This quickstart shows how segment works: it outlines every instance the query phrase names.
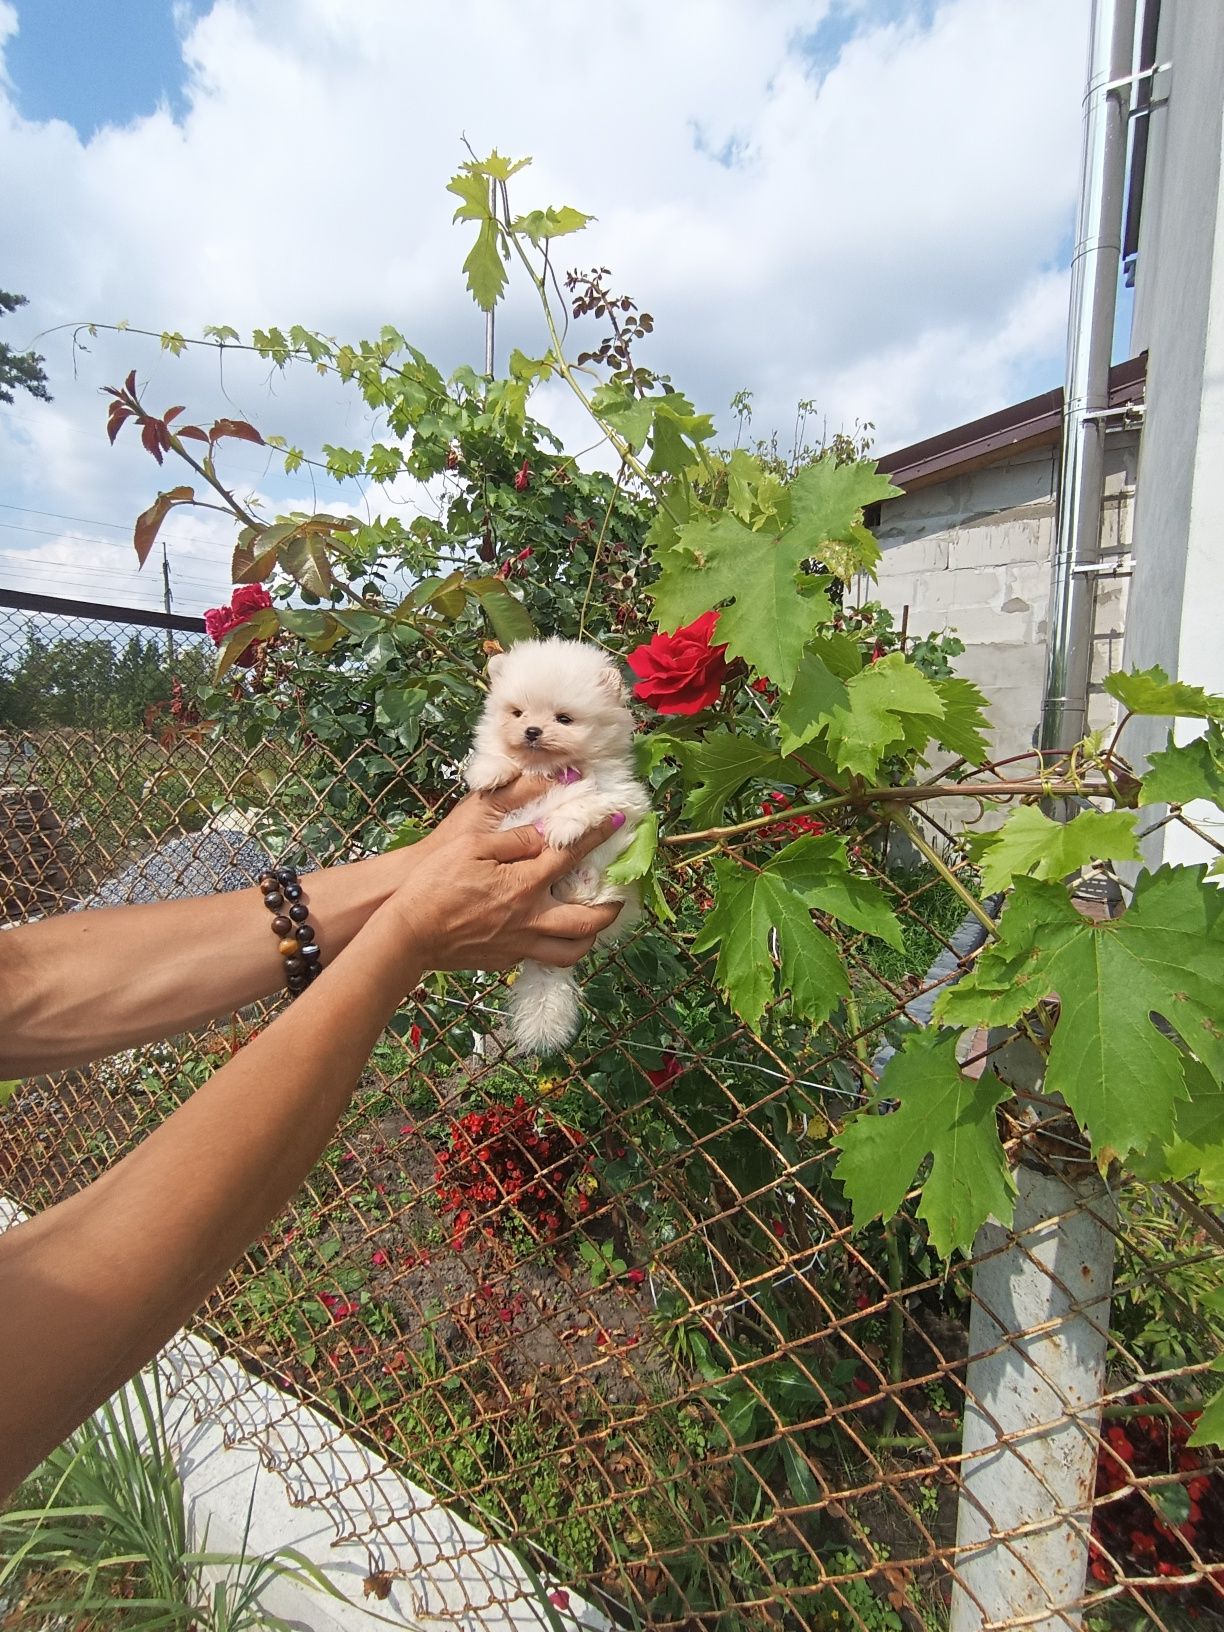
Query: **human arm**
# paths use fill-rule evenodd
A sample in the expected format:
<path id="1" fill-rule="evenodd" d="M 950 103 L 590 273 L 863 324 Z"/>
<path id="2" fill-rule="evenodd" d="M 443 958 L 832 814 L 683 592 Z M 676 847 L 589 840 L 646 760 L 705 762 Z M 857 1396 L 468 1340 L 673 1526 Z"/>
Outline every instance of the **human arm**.
<path id="1" fill-rule="evenodd" d="M 0 1496 L 157 1351 L 282 1208 L 324 1149 L 380 1032 L 406 992 L 431 968 L 505 967 L 528 957 L 555 964 L 574 963 L 615 916 L 615 909 L 564 906 L 551 899 L 549 885 L 614 830 L 607 822 L 567 855 L 547 850 L 533 828 L 464 837 L 429 851 L 410 882 L 384 901 L 312 986 L 136 1148 L 87 1188 L 0 1237 Z"/>
<path id="2" fill-rule="evenodd" d="M 273 994 L 283 985 L 282 962 L 259 889 L 253 888 L 198 898 L 70 913 L 6 931 L 0 938 L 0 1081 L 69 1068 L 114 1052 L 183 1032 Z M 327 962 L 331 964 L 383 903 L 431 865 L 438 852 L 472 835 L 497 831 L 506 812 L 538 795 L 538 785 L 525 778 L 518 784 L 466 799 L 432 832 L 416 845 L 302 876 L 304 895 Z"/>

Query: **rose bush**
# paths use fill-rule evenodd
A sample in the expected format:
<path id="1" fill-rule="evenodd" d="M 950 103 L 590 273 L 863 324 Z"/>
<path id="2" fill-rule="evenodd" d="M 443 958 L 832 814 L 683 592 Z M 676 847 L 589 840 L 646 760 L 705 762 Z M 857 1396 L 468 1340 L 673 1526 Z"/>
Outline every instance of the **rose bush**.
<path id="1" fill-rule="evenodd" d="M 663 714 L 692 715 L 715 704 L 729 673 L 724 646 L 713 644 L 712 637 L 719 618 L 719 611 L 708 612 L 671 634 L 657 633 L 647 642 L 628 654 L 626 662 L 638 679 L 633 688 L 634 697 Z"/>

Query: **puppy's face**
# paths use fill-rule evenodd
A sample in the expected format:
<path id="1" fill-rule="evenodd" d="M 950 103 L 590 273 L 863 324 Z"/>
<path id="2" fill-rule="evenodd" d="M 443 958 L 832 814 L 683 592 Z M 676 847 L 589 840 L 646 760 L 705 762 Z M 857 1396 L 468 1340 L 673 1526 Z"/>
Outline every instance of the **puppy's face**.
<path id="1" fill-rule="evenodd" d="M 629 751 L 632 723 L 619 674 L 597 649 L 574 642 L 525 642 L 489 662 L 490 690 L 485 716 L 496 732 L 498 748 L 527 774 L 550 775 L 570 766 L 582 772 L 597 759 L 623 756 Z"/>

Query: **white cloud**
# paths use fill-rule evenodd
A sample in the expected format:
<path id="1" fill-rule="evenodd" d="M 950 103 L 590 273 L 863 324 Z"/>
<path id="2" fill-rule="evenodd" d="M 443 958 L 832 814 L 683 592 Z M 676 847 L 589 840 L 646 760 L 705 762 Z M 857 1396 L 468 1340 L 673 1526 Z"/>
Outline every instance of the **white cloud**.
<path id="1" fill-rule="evenodd" d="M 482 324 L 458 277 L 467 237 L 453 226 L 446 187 L 465 132 L 477 149 L 534 154 L 521 197 L 579 205 L 600 219 L 566 250 L 566 264 L 603 264 L 657 319 L 649 358 L 729 427 L 728 398 L 742 385 L 755 391 L 756 430 L 789 426 L 797 398 L 814 397 L 831 424 L 874 419 L 882 446 L 908 441 L 1026 394 L 1042 360 L 1058 383 L 1065 283 L 1055 266 L 1072 221 L 1086 9 L 1060 0 L 943 0 L 930 19 L 874 26 L 869 5 L 834 63 L 817 65 L 801 47 L 835 0 L 619 0 L 599 13 L 555 0 L 455 0 L 446 7 L 381 0 L 218 0 L 184 35 L 187 114 L 177 123 L 166 110 L 82 142 L 67 123 L 19 120 L 0 80 L 0 187 L 6 200 L 6 282 L 32 297 L 6 337 L 23 345 L 39 330 L 83 316 L 193 332 L 206 322 L 303 324 L 352 337 L 391 321 L 444 366 L 481 357 Z M 133 443 L 107 447 L 97 389 L 137 367 L 154 403 L 185 401 L 198 413 L 238 411 L 304 442 L 362 440 L 369 432 L 364 410 L 333 384 L 231 361 L 223 383 L 212 359 L 170 359 L 134 336 L 101 336 L 75 358 L 63 334 L 42 340 L 57 402 L 0 412 L 0 480 L 11 503 L 114 522 L 128 521 L 165 482 Z M 245 445 L 231 456 L 239 479 L 262 486 L 274 503 L 314 501 L 302 477 L 287 482 Z M 175 519 L 168 531 L 208 538 L 191 571 L 224 587 L 223 517 Z M 533 310 L 517 298 L 499 324 L 499 348 L 543 349 Z M 0 41 L 14 8 L 0 0 Z"/>

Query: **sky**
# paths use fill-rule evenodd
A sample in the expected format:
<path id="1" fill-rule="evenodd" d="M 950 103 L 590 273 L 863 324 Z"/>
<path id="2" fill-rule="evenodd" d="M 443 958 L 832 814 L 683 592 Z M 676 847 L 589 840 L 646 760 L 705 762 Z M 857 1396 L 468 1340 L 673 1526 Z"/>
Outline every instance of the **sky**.
<path id="1" fill-rule="evenodd" d="M 138 334 L 74 331 L 83 322 L 199 334 L 205 324 L 303 326 L 353 341 L 391 323 L 445 369 L 483 358 L 483 322 L 462 285 L 469 230 L 454 226 L 446 182 L 471 146 L 534 159 L 516 185 L 520 207 L 568 203 L 597 218 L 565 246 L 566 266 L 604 266 L 656 319 L 643 360 L 672 378 L 733 439 L 732 395 L 753 392 L 753 434 L 788 436 L 801 398 L 830 431 L 870 421 L 881 453 L 1061 383 L 1090 0 L 612 0 L 601 7 L 554 0 L 0 0 L 0 286 L 30 298 L 0 329 L 7 343 L 43 353 L 54 401 L 0 405 L 0 585 L 132 606 L 161 604 L 160 571 L 136 572 L 130 524 L 172 476 L 161 473 L 130 435 L 108 447 L 101 390 L 134 370 L 152 405 L 187 404 L 193 418 L 238 413 L 304 447 L 367 445 L 379 433 L 362 403 L 335 382 L 199 352 L 175 359 Z M 247 444 L 230 444 L 223 473 L 266 509 L 412 510 L 420 495 L 313 483 Z M 177 610 L 193 612 L 227 599 L 232 526 L 215 511 L 176 512 L 166 527 Z M 545 349 L 538 313 L 518 297 L 498 321 L 498 356 Z M 551 387 L 535 406 L 574 449 L 591 441 L 574 407 Z"/>

